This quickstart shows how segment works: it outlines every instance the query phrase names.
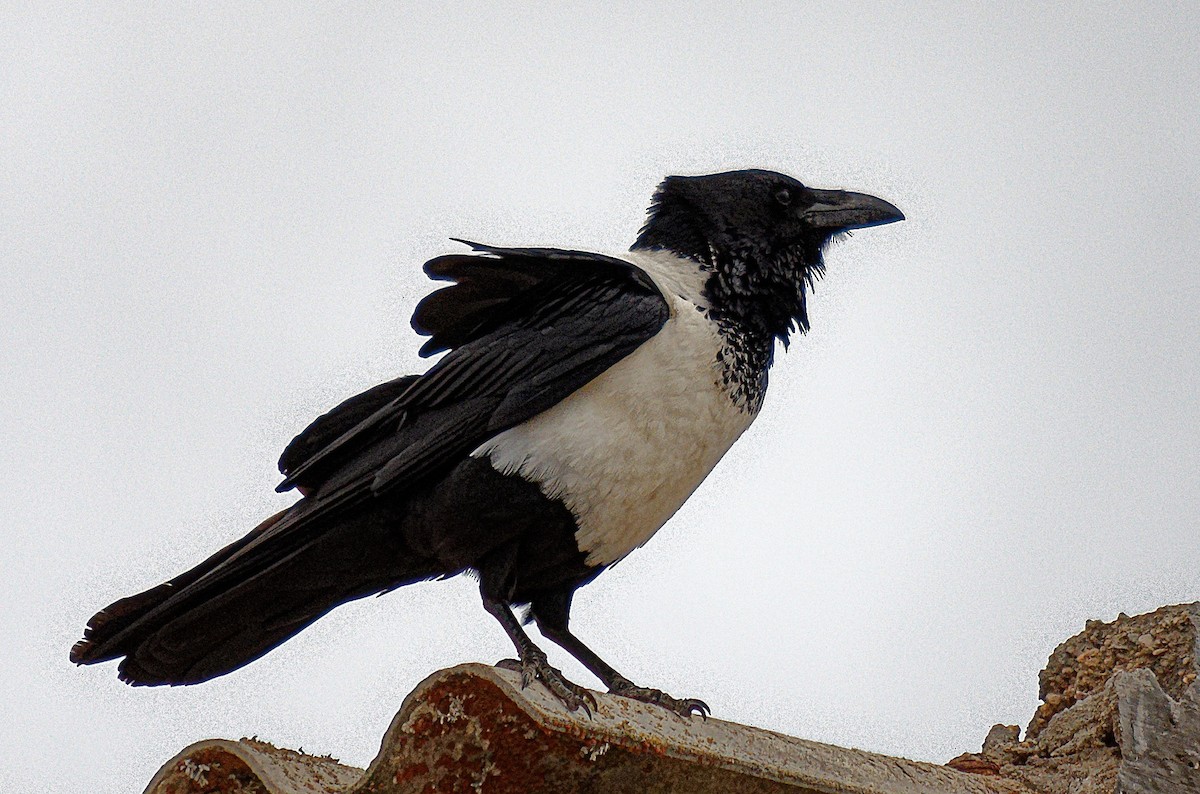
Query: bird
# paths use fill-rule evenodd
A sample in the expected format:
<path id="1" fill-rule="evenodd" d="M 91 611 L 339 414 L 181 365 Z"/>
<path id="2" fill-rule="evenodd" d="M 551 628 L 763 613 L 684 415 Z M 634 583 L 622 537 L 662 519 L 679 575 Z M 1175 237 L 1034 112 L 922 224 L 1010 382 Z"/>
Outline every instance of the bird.
<path id="1" fill-rule="evenodd" d="M 530 623 L 594 674 L 610 693 L 659 706 L 684 718 L 709 716 L 708 704 L 632 683 L 570 631 L 569 616 L 574 593 L 646 542 L 669 520 L 760 413 L 776 348 L 810 327 L 807 303 L 829 243 L 853 230 L 904 220 L 898 208 L 871 194 L 810 187 L 780 172 L 748 169 L 665 178 L 654 191 L 644 224 L 629 250 L 618 256 L 568 249 L 499 247 L 450 238 L 470 249 L 435 257 L 423 265 L 429 278 L 448 283 L 418 301 L 410 324 L 424 340 L 421 357 L 441 356 L 421 375 L 403 375 L 347 399 L 312 422 L 286 446 L 279 460 L 280 492 L 297 491 L 298 500 L 176 578 L 110 604 L 92 617 L 69 659 L 82 665 L 121 659 L 117 675 L 132 686 L 197 684 L 228 673 L 256 660 L 341 604 L 422 581 L 467 574 L 476 577 L 483 606 L 500 624 L 518 655 L 502 664 L 520 673 L 522 687 L 539 681 L 568 711 L 596 709 L 596 697 L 555 668 L 524 628 Z"/>

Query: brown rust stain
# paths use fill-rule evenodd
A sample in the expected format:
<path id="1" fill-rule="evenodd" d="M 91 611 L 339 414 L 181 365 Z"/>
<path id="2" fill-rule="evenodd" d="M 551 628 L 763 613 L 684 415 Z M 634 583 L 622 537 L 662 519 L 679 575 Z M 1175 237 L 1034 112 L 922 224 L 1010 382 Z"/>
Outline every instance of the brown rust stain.
<path id="1" fill-rule="evenodd" d="M 960 772 L 988 776 L 999 776 L 1001 770 L 998 764 L 977 754 L 964 753 L 947 762 L 945 766 Z"/>
<path id="2" fill-rule="evenodd" d="M 242 759 L 222 748 L 212 747 L 199 750 L 178 761 L 171 773 L 156 789 L 155 794 L 265 794 L 265 789 L 258 777 Z"/>
<path id="3" fill-rule="evenodd" d="M 421 701 L 401 732 L 402 740 L 392 749 L 390 781 L 405 791 L 502 794 L 553 791 L 590 775 L 594 769 L 607 763 L 614 748 L 574 724 L 561 729 L 540 725 L 512 701 L 496 683 L 467 674 L 455 674 L 437 682 L 424 692 Z M 663 750 L 645 742 L 648 751 L 661 755 Z"/>
<path id="4" fill-rule="evenodd" d="M 569 792 L 639 791 L 652 793 L 733 791 L 748 794 L 806 791 L 810 790 L 723 768 L 719 757 L 672 758 L 668 743 L 629 724 L 598 736 L 582 721 L 564 720 L 543 724 L 524 711 L 498 683 L 466 672 L 448 675 L 429 684 L 385 746 L 385 758 L 357 792 L 428 794 L 454 792 L 465 794 L 562 794 Z"/>

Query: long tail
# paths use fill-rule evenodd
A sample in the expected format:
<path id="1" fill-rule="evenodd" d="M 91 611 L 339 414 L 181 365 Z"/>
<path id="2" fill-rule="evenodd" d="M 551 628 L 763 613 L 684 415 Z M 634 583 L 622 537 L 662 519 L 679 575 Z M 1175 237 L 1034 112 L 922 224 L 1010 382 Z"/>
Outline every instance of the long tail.
<path id="1" fill-rule="evenodd" d="M 189 684 L 202 682 L 232 671 L 264 655 L 340 604 L 442 573 L 398 546 L 395 529 L 368 513 L 339 523 L 297 547 L 287 547 L 269 531 L 295 515 L 298 505 L 272 516 L 244 536 L 188 571 L 163 584 L 111 604 L 90 619 L 83 637 L 71 650 L 70 660 L 78 664 L 92 664 L 125 657 L 118 668 L 120 679 L 135 685 Z"/>

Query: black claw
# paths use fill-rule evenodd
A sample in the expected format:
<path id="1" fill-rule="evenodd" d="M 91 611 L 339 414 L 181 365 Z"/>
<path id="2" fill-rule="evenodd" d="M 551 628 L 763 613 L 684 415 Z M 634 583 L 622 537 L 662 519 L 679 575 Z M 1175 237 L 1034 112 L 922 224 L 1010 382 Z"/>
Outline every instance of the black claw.
<path id="1" fill-rule="evenodd" d="M 598 711 L 598 702 L 593 694 L 587 689 L 580 688 L 578 694 L 580 698 L 580 705 L 588 716 L 589 718 L 593 717 L 593 712 Z"/>
<path id="2" fill-rule="evenodd" d="M 689 719 L 694 713 L 698 714 L 706 721 L 711 711 L 707 704 L 697 699 L 676 699 L 660 690 L 638 687 L 623 679 L 617 682 L 610 690 L 611 693 L 659 706 L 674 714 L 682 719 Z"/>
<path id="3" fill-rule="evenodd" d="M 543 654 L 531 653 L 521 660 L 501 660 L 495 667 L 520 672 L 522 689 L 526 688 L 535 680 L 540 681 L 547 690 L 572 713 L 581 708 L 592 719 L 594 711 L 598 710 L 598 704 L 593 694 L 586 689 L 566 679 L 558 669 L 551 667 Z"/>

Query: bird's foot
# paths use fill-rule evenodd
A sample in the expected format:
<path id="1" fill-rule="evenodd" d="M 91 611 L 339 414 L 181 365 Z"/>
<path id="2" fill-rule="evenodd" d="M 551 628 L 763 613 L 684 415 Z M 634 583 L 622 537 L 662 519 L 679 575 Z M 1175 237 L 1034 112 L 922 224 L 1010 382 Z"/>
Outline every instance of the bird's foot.
<path id="1" fill-rule="evenodd" d="M 597 707 L 597 702 L 593 693 L 565 678 L 559 669 L 551 667 L 544 653 L 536 648 L 527 653 L 522 660 L 510 659 L 501 660 L 494 666 L 521 673 L 521 685 L 523 689 L 527 687 L 536 679 L 571 712 L 581 708 L 590 718 Z"/>
<path id="2" fill-rule="evenodd" d="M 705 702 L 694 698 L 680 699 L 674 698 L 660 690 L 640 687 L 623 678 L 619 678 L 611 685 L 609 692 L 613 694 L 660 706 L 684 719 L 688 719 L 694 714 L 699 714 L 705 721 L 712 710 Z"/>

